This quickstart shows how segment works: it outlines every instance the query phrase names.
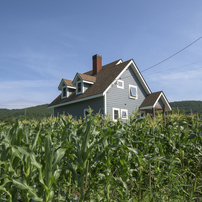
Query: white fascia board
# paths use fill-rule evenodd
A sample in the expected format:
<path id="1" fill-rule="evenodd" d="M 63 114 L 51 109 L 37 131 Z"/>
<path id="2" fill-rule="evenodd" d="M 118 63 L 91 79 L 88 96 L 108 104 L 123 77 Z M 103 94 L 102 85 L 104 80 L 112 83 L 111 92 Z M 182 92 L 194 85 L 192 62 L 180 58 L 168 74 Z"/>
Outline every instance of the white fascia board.
<path id="1" fill-rule="evenodd" d="M 58 90 L 62 90 L 62 83 L 65 83 L 66 86 L 66 84 L 62 78 L 58 87 Z"/>
<path id="2" fill-rule="evenodd" d="M 107 114 L 107 96 L 106 98 L 107 95 L 105 93 L 104 98 L 104 115 Z"/>
<path id="3" fill-rule="evenodd" d="M 104 92 L 103 94 L 105 95 L 107 91 L 111 88 L 112 84 L 114 84 L 121 76 L 131 64 L 132 64 L 134 68 L 133 70 L 135 74 L 138 78 L 141 84 L 144 85 L 143 87 L 145 90 L 147 94 L 151 94 L 151 92 L 149 88 L 145 82 L 138 69 L 132 59 L 121 72 L 108 87 Z"/>
<path id="4" fill-rule="evenodd" d="M 104 92 L 103 94 L 105 95 L 109 89 L 110 89 L 113 84 L 115 84 L 115 83 L 123 73 L 130 65 L 131 62 L 129 62 L 129 63 L 121 72 L 114 80 L 107 88 Z"/>
<path id="5" fill-rule="evenodd" d="M 94 84 L 94 82 L 83 80 L 83 83 Z"/>
<path id="6" fill-rule="evenodd" d="M 157 103 L 161 96 L 162 96 L 164 104 L 166 104 L 168 109 L 171 111 L 172 111 L 172 108 L 171 108 L 169 103 L 168 103 L 166 98 L 165 97 L 163 92 L 162 91 L 155 103 L 154 106 L 155 107 Z"/>
<path id="7" fill-rule="evenodd" d="M 82 80 L 83 79 L 79 76 L 78 72 L 77 72 L 72 82 L 73 85 L 76 85 L 75 83 L 76 81 L 77 76 L 78 77 Z"/>
<path id="8" fill-rule="evenodd" d="M 152 109 L 154 107 L 152 106 L 149 106 L 145 107 L 141 107 L 138 109 L 142 110 L 147 109 Z"/>
<path id="9" fill-rule="evenodd" d="M 138 78 L 143 87 L 147 93 L 147 94 L 151 94 L 151 92 L 143 77 L 140 72 L 133 60 L 131 60 L 130 64 L 132 64 L 135 69 L 134 74 L 135 72 L 135 74 Z"/>
<path id="10" fill-rule="evenodd" d="M 123 62 L 121 59 L 115 64 L 117 65 Z"/>
<path id="11" fill-rule="evenodd" d="M 76 89 L 76 87 L 71 86 L 67 86 L 67 88 Z"/>
<path id="12" fill-rule="evenodd" d="M 101 94 L 99 94 L 92 96 L 80 99 L 68 102 L 59 104 L 57 105 L 51 106 L 47 108 L 49 109 L 50 108 L 54 108 L 63 106 L 75 103 L 85 101 L 91 99 L 92 99 L 103 96 L 102 92 Z"/>
<path id="13" fill-rule="evenodd" d="M 162 91 L 159 96 L 153 106 L 154 108 L 162 95 Z"/>

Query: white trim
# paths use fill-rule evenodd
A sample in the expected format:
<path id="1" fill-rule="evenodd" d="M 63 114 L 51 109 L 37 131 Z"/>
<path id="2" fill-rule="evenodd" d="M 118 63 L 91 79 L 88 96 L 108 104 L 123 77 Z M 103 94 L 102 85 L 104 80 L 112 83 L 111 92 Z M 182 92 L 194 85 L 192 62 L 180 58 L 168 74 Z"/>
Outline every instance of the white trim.
<path id="1" fill-rule="evenodd" d="M 76 100 L 63 103 L 56 105 L 55 105 L 48 107 L 48 109 L 53 108 L 59 107 L 71 104 L 84 101 L 91 99 L 92 99 L 103 96 L 102 92 L 101 94 L 95 95 L 88 97 L 87 97 L 80 99 Z"/>
<path id="2" fill-rule="evenodd" d="M 117 110 L 118 112 L 118 118 L 120 118 L 120 109 L 118 108 L 112 108 L 112 120 L 116 122 L 118 119 L 114 119 L 114 110 Z"/>
<path id="3" fill-rule="evenodd" d="M 172 111 L 172 109 L 167 101 L 166 97 L 165 97 L 163 92 L 161 92 L 159 96 L 154 105 L 154 107 L 155 107 L 161 96 L 162 96 L 162 97 L 164 101 L 167 105 L 169 110 Z"/>
<path id="4" fill-rule="evenodd" d="M 94 84 L 94 82 L 83 80 L 83 83 Z"/>
<path id="5" fill-rule="evenodd" d="M 62 78 L 58 87 L 58 90 L 62 90 L 63 86 L 67 86 L 66 85 L 66 84 Z M 63 85 L 63 84 L 64 84 L 65 85 Z"/>
<path id="6" fill-rule="evenodd" d="M 120 59 L 116 64 L 117 65 L 121 63 L 122 63 L 124 62 Z"/>
<path id="7" fill-rule="evenodd" d="M 121 114 L 120 115 L 121 119 L 127 120 L 128 118 L 128 110 L 126 109 L 121 109 Z M 122 117 L 122 112 L 126 111 L 124 112 L 126 112 L 126 117 Z"/>
<path id="8" fill-rule="evenodd" d="M 77 72 L 72 82 L 72 83 L 74 86 L 76 81 L 77 83 L 77 78 L 78 76 L 81 81 L 83 79 L 79 76 L 78 72 Z"/>
<path id="9" fill-rule="evenodd" d="M 138 90 L 137 86 L 136 86 L 129 84 L 129 98 L 136 99 L 138 99 Z M 131 91 L 130 93 L 131 89 L 130 91 L 131 88 L 136 88 L 136 96 L 131 96 Z"/>
<path id="10" fill-rule="evenodd" d="M 152 109 L 154 107 L 152 106 L 149 106 L 145 107 L 141 107 L 138 109 L 142 110 L 147 109 Z"/>
<path id="11" fill-rule="evenodd" d="M 70 86 L 67 85 L 67 88 L 76 89 L 76 87 Z"/>
<path id="12" fill-rule="evenodd" d="M 58 91 L 59 89 L 61 91 L 63 86 L 66 86 L 69 88 L 76 89 L 76 87 L 75 86 L 71 86 L 67 85 L 63 79 L 62 78 L 58 87 Z M 69 81 L 70 81 L 70 80 L 69 79 Z M 65 85 L 63 85 L 63 84 L 64 84 Z"/>
<path id="13" fill-rule="evenodd" d="M 104 115 L 107 114 L 107 97 L 106 96 L 108 95 L 104 95 Z"/>
<path id="14" fill-rule="evenodd" d="M 159 96 L 156 100 L 156 101 L 153 106 L 154 108 L 162 95 L 162 91 Z"/>
<path id="15" fill-rule="evenodd" d="M 138 78 L 139 81 L 146 92 L 147 94 L 151 94 L 151 92 L 148 86 L 145 82 L 137 67 L 133 61 L 132 59 L 121 72 L 114 80 L 107 88 L 103 93 L 103 94 L 107 94 L 105 93 L 112 87 L 112 83 L 113 85 L 121 76 L 126 70 L 131 64 L 132 66 L 132 68 L 135 74 Z"/>
<path id="16" fill-rule="evenodd" d="M 119 79 L 118 81 L 117 79 L 117 88 L 124 89 L 124 81 Z M 122 83 L 122 86 L 119 86 L 118 84 L 119 82 Z"/>

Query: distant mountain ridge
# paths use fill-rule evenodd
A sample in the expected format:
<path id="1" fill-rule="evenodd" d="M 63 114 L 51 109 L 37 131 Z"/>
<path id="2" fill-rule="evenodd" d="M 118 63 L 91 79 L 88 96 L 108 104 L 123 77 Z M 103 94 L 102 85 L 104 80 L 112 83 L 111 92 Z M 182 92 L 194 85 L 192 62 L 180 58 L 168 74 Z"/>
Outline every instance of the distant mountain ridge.
<path id="1" fill-rule="evenodd" d="M 202 101 L 177 101 L 175 102 L 170 102 L 170 104 L 173 110 L 178 110 L 176 109 L 183 110 L 187 113 L 187 114 L 192 112 L 193 113 L 202 113 Z"/>
<path id="2" fill-rule="evenodd" d="M 45 117 L 49 117 L 49 116 L 53 115 L 53 109 L 49 109 L 47 108 L 48 104 L 43 104 L 45 105 L 39 105 L 32 107 L 20 109 L 10 109 L 12 110 L 6 109 L 0 109 L 0 121 L 4 121 L 4 120 L 12 118 L 15 119 L 21 117 L 19 116 L 24 116 L 28 118 L 29 119 L 36 119 L 38 120 Z"/>
<path id="3" fill-rule="evenodd" d="M 4 120 L 12 118 L 15 119 L 21 116 L 25 116 L 30 119 L 40 119 L 42 118 L 51 116 L 53 113 L 53 109 L 49 109 L 47 108 L 48 104 L 43 104 L 45 105 L 38 105 L 34 107 L 32 107 L 21 109 L 11 109 L 13 110 L 5 109 L 0 109 L 0 121 L 4 121 Z M 180 110 L 184 110 L 186 114 L 187 113 L 192 113 L 190 112 L 197 113 L 202 113 L 202 101 L 179 101 L 175 102 L 170 102 L 171 107 L 175 110 L 179 109 Z"/>

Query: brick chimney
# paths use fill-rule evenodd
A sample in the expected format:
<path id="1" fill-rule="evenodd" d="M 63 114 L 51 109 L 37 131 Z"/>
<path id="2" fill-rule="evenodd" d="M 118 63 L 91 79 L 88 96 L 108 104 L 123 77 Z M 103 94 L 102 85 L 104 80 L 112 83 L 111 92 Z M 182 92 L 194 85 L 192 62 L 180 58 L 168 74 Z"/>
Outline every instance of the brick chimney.
<path id="1" fill-rule="evenodd" d="M 102 67 L 102 56 L 97 54 L 92 57 L 93 61 L 93 75 L 97 74 L 101 69 Z"/>

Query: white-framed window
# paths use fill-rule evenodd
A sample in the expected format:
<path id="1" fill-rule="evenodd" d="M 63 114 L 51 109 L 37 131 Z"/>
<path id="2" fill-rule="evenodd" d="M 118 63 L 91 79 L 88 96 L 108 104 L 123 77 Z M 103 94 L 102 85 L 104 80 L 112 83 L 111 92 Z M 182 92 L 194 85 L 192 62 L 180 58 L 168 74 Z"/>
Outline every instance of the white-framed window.
<path id="1" fill-rule="evenodd" d="M 119 117 L 120 119 L 120 109 L 118 108 L 114 108 L 112 109 L 113 121 L 117 121 L 118 119 Z"/>
<path id="2" fill-rule="evenodd" d="M 64 86 L 63 85 L 62 90 L 61 98 L 66 98 L 67 96 L 67 88 L 68 87 Z"/>
<path id="3" fill-rule="evenodd" d="M 121 118 L 124 119 L 128 119 L 128 110 L 126 109 L 121 109 Z"/>
<path id="4" fill-rule="evenodd" d="M 79 80 L 76 84 L 76 93 L 77 95 L 83 93 L 83 83 L 80 81 Z"/>
<path id="5" fill-rule="evenodd" d="M 89 113 L 89 109 L 84 109 L 84 117 L 88 115 Z"/>
<path id="6" fill-rule="evenodd" d="M 117 88 L 125 89 L 124 88 L 124 81 L 122 80 L 118 80 L 117 83 Z"/>
<path id="7" fill-rule="evenodd" d="M 137 99 L 138 97 L 137 86 L 131 85 L 129 85 L 129 96 L 130 98 Z"/>

